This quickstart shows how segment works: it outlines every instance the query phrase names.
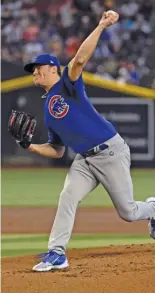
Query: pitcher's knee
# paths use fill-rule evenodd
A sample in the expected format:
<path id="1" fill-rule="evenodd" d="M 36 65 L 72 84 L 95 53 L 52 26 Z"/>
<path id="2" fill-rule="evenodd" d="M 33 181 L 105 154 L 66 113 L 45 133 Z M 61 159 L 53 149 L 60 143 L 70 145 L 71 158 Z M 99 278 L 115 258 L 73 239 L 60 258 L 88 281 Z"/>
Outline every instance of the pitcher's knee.
<path id="1" fill-rule="evenodd" d="M 135 209 L 136 208 L 132 208 L 126 207 L 118 211 L 119 216 L 125 221 L 128 222 L 132 222 L 137 220 Z"/>

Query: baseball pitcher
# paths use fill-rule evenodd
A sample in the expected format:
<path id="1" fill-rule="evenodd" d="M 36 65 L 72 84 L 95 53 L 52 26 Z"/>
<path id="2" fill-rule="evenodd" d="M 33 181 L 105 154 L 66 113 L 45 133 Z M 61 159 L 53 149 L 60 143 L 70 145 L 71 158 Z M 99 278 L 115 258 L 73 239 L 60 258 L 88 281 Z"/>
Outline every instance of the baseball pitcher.
<path id="1" fill-rule="evenodd" d="M 33 74 L 34 85 L 45 88 L 45 100 L 44 111 L 45 123 L 48 129 L 48 142 L 44 144 L 32 144 L 32 139 L 36 126 L 36 119 L 30 114 L 22 112 L 13 111 L 9 120 L 9 130 L 12 135 L 20 146 L 30 151 L 49 158 L 61 158 L 65 150 L 65 146 L 72 148 L 77 154 L 68 172 L 60 197 L 56 215 L 49 239 L 48 248 L 48 252 L 42 255 L 42 261 L 33 267 L 33 270 L 41 272 L 57 269 L 63 269 L 69 266 L 66 254 L 66 247 L 70 239 L 74 223 L 77 208 L 80 201 L 90 192 L 98 186 L 98 184 L 102 184 L 107 191 L 119 216 L 125 221 L 130 222 L 140 220 L 148 220 L 149 232 L 151 237 L 155 239 L 155 197 L 151 197 L 144 202 L 134 201 L 133 196 L 133 187 L 130 172 L 130 151 L 128 146 L 121 136 L 117 132 L 113 125 L 101 116 L 94 108 L 87 96 L 82 78 L 82 71 L 87 62 L 91 57 L 102 33 L 107 27 L 116 23 L 120 17 L 115 11 L 106 11 L 103 15 L 98 25 L 82 44 L 74 57 L 66 67 L 61 76 L 60 65 L 58 57 L 48 54 L 43 54 L 38 56 L 30 63 L 23 68 L 28 72 Z"/>

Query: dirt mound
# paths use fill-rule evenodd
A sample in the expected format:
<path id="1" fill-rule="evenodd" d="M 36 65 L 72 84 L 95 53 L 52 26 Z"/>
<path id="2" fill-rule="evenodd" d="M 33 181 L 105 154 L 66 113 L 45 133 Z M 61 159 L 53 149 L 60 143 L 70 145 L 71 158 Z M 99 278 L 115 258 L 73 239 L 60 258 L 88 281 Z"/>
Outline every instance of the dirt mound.
<path id="1" fill-rule="evenodd" d="M 135 245 L 127 246 L 95 248 L 80 250 L 72 250 L 68 251 L 68 256 L 70 264 L 70 268 L 66 271 L 39 273 L 32 272 L 31 267 L 35 264 L 35 260 L 33 256 L 27 256 L 7 258 L 2 258 L 2 292 L 5 293 L 62 293 L 138 293 L 155 293 L 155 249 L 153 245 L 148 244 L 146 245 Z"/>

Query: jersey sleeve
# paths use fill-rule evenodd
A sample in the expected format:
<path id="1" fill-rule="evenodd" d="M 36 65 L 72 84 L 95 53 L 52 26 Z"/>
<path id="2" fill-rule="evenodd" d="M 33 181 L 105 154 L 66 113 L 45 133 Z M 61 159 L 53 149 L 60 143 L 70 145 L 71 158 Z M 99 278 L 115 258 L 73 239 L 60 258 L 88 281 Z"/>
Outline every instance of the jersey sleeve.
<path id="1" fill-rule="evenodd" d="M 76 81 L 71 81 L 68 75 L 68 66 L 66 66 L 63 72 L 62 77 L 62 94 L 65 96 L 70 96 L 70 97 L 79 99 L 81 97 L 85 94 L 85 88 L 82 77 L 82 73 Z"/>
<path id="2" fill-rule="evenodd" d="M 48 128 L 48 143 L 55 145 L 59 145 L 63 146 L 64 145 L 60 137 L 50 128 Z"/>

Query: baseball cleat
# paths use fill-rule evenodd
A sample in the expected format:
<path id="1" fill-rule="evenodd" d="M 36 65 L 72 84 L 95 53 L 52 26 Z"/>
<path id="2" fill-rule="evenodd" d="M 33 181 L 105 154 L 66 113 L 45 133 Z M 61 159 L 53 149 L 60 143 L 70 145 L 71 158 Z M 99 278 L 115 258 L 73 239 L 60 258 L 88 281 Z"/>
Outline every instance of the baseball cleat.
<path id="1" fill-rule="evenodd" d="M 150 221 L 149 219 L 148 225 L 149 233 L 152 238 L 155 239 L 155 219 L 151 219 Z"/>
<path id="2" fill-rule="evenodd" d="M 154 239 L 155 239 L 155 217 L 151 219 L 148 221 L 148 228 L 150 236 Z M 146 202 L 151 203 L 152 201 L 155 205 L 155 197 L 151 197 L 147 199 Z"/>
<path id="3" fill-rule="evenodd" d="M 39 255 L 38 258 L 43 258 L 43 259 L 39 264 L 35 265 L 32 269 L 34 271 L 40 272 L 44 272 L 54 270 L 59 270 L 64 269 L 68 267 L 69 267 L 68 261 L 66 255 L 64 254 L 59 254 L 53 250 L 48 251 L 50 252 L 44 253 Z"/>

